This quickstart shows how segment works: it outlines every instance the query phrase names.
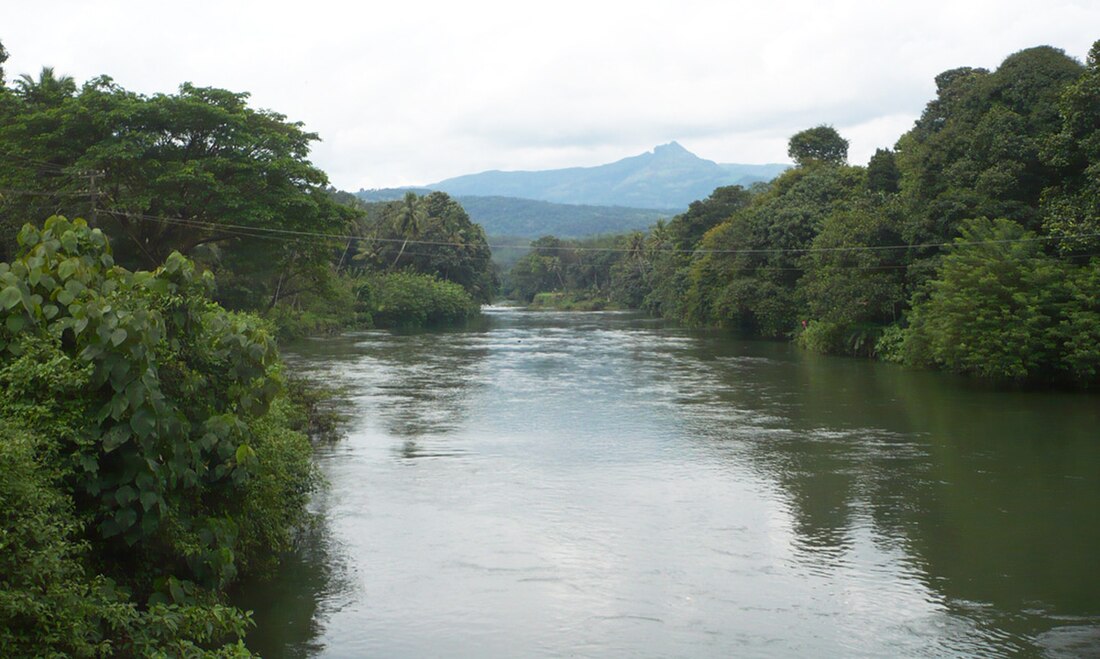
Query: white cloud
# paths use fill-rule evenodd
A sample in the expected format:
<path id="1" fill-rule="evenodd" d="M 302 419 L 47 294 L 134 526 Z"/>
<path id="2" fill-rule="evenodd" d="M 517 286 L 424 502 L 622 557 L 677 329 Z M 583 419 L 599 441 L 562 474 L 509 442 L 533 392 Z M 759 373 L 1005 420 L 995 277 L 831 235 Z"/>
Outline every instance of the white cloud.
<path id="1" fill-rule="evenodd" d="M 48 65 L 81 80 L 106 72 L 125 87 L 147 93 L 174 91 L 181 81 L 251 91 L 254 105 L 277 110 L 323 136 L 312 158 L 346 189 L 426 182 L 489 168 L 530 169 L 595 164 L 635 154 L 675 138 L 702 157 L 724 162 L 786 161 L 786 138 L 820 122 L 834 125 L 852 141 L 852 162 L 863 162 L 878 146 L 890 146 L 934 94 L 934 75 L 960 65 L 995 67 L 1008 53 L 1046 43 L 1083 59 L 1100 24 L 1100 4 L 1059 0 L 1047 2 L 937 0 L 921 3 L 787 1 L 776 3 L 707 1 L 518 3 L 489 1 L 389 3 L 192 2 L 170 6 L 126 0 L 93 3 L 45 0 L 11 5 L 0 16 L 0 37 L 12 56 L 5 69 L 9 77 Z"/>

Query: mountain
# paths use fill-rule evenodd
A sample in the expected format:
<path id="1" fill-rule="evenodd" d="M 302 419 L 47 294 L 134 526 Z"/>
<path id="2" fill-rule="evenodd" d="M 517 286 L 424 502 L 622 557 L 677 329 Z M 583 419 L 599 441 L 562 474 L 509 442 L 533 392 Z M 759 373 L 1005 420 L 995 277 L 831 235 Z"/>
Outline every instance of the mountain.
<path id="1" fill-rule="evenodd" d="M 672 217 L 673 213 L 668 211 L 624 207 L 560 204 L 535 200 L 506 197 L 457 196 L 456 198 L 475 222 L 482 225 L 487 234 L 534 238 L 549 234 L 562 238 L 577 238 L 599 234 L 624 233 L 634 230 L 646 230 L 659 219 Z"/>
<path id="2" fill-rule="evenodd" d="M 653 151 L 599 166 L 537 171 L 490 171 L 447 179 L 424 187 L 445 192 L 457 197 L 472 196 L 511 197 L 577 205 L 616 206 L 682 211 L 693 201 L 706 198 L 717 187 L 736 184 L 748 186 L 755 182 L 769 180 L 790 166 L 781 164 L 754 165 L 721 164 L 696 156 L 676 142 L 656 147 Z"/>
<path id="3" fill-rule="evenodd" d="M 577 238 L 600 234 L 623 233 L 635 230 L 645 230 L 662 218 L 669 218 L 674 212 L 660 210 L 611 206 L 559 204 L 536 200 L 494 196 L 459 196 L 454 197 L 463 206 L 473 222 L 480 224 L 489 236 L 507 236 L 530 239 L 550 234 L 563 238 Z M 400 200 L 408 190 L 423 196 L 432 190 L 424 188 L 392 188 L 388 189 L 361 190 L 354 195 L 367 202 L 380 202 Z"/>

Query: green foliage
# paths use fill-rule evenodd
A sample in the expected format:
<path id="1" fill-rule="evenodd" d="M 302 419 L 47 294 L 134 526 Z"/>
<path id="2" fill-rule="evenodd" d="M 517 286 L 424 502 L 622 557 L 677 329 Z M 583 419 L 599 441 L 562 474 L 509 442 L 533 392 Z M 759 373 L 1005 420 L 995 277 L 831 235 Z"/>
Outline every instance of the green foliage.
<path id="1" fill-rule="evenodd" d="M 681 250 L 691 250 L 709 229 L 727 220 L 738 211 L 748 206 L 753 195 L 740 185 L 716 188 L 706 200 L 691 202 L 687 211 L 673 218 L 667 225 L 667 231 L 674 247 Z"/>
<path id="2" fill-rule="evenodd" d="M 1096 380 L 1097 332 L 1089 326 L 1096 321 L 1100 290 L 1093 266 L 1081 269 L 1043 254 L 1040 243 L 1015 222 L 1000 220 L 974 220 L 961 227 L 962 237 L 943 262 L 939 277 L 931 283 L 932 291 L 928 298 L 914 307 L 906 347 L 910 361 L 929 361 L 956 372 L 1003 380 L 1047 380 L 1069 376 L 1085 383 Z"/>
<path id="3" fill-rule="evenodd" d="M 9 656 L 94 656 L 109 648 L 103 631 L 108 621 L 119 622 L 128 612 L 109 593 L 109 583 L 102 579 L 94 580 L 87 578 L 80 560 L 85 548 L 77 539 L 80 527 L 73 513 L 71 503 L 53 486 L 52 475 L 38 460 L 44 448 L 42 440 L 0 421 L 0 585 L 0 642 Z"/>
<path id="4" fill-rule="evenodd" d="M 478 302 L 489 302 L 499 286 L 490 264 L 491 254 L 485 234 L 480 226 L 472 222 L 463 207 L 442 192 L 433 192 L 422 198 L 409 191 L 402 201 L 385 204 L 376 217 L 368 217 L 361 227 L 362 236 L 355 261 L 370 270 L 381 271 L 409 270 L 459 284 Z"/>
<path id="5" fill-rule="evenodd" d="M 916 242 L 955 238 L 960 222 L 978 216 L 1010 218 L 1032 229 L 1038 228 L 1038 203 L 1043 190 L 1058 181 L 1058 174 L 1040 157 L 1047 143 L 1062 128 L 1056 104 L 1064 89 L 1082 74 L 1081 65 L 1054 48 L 1040 47 L 1014 53 L 993 73 L 980 69 L 961 68 L 945 72 L 937 77 L 938 97 L 929 104 L 913 129 L 899 140 L 897 147 L 897 165 L 902 174 L 901 188 L 911 216 L 906 236 Z"/>
<path id="6" fill-rule="evenodd" d="M 900 138 L 895 151 L 879 149 L 865 168 L 844 166 L 847 143 L 830 127 L 820 126 L 792 136 L 790 154 L 800 164 L 759 189 L 721 188 L 666 224 L 660 222 L 645 235 L 629 234 L 587 243 L 541 238 L 508 274 L 509 289 L 516 298 L 565 305 L 577 300 L 608 301 L 698 325 L 723 326 L 761 337 L 794 337 L 802 347 L 827 353 L 874 356 L 891 361 L 926 364 L 994 379 L 1095 384 L 1100 367 L 1099 276 L 1094 257 L 1100 231 L 1100 44 L 1096 42 L 1085 69 L 1056 48 L 1038 47 L 1013 54 L 995 71 L 962 67 L 936 76 L 938 92 L 912 130 Z M 960 235 L 968 237 L 945 253 L 944 245 Z M 981 217 L 1005 218 L 991 223 Z"/>
<path id="7" fill-rule="evenodd" d="M 1086 71 L 1063 92 L 1058 106 L 1062 120 L 1061 131 L 1051 137 L 1045 145 L 1043 155 L 1046 163 L 1059 172 L 1059 179 L 1043 193 L 1041 209 L 1044 229 L 1052 235 L 1061 238 L 1057 246 L 1063 254 L 1082 254 L 1095 251 L 1100 245 L 1100 40 L 1091 49 Z"/>
<path id="8" fill-rule="evenodd" d="M 867 187 L 871 192 L 894 193 L 899 191 L 900 174 L 894 153 L 887 149 L 880 148 L 872 155 L 867 167 Z"/>
<path id="9" fill-rule="evenodd" d="M 372 316 L 376 325 L 380 327 L 424 327 L 463 322 L 478 314 L 479 306 L 463 288 L 457 284 L 428 275 L 411 272 L 394 272 L 369 275 L 361 282 L 359 305 L 361 309 Z"/>
<path id="10" fill-rule="evenodd" d="M 337 389 L 306 378 L 293 376 L 288 378 L 286 390 L 288 399 L 291 404 L 282 409 L 287 414 L 286 425 L 291 429 L 306 435 L 315 442 L 336 440 L 341 436 L 340 424 L 344 417 L 337 405 L 339 398 Z"/>
<path id="11" fill-rule="evenodd" d="M 788 336 L 795 328 L 800 317 L 795 289 L 805 266 L 802 256 L 811 246 L 830 215 L 847 206 L 851 197 L 864 188 L 863 172 L 854 167 L 820 165 L 790 170 L 775 180 L 768 191 L 754 198 L 751 204 L 728 221 L 706 233 L 699 245 L 698 256 L 691 265 L 691 283 L 685 307 L 685 319 L 695 324 L 713 324 L 731 327 L 768 337 Z"/>
<path id="12" fill-rule="evenodd" d="M 531 251 L 519 259 L 509 272 L 508 279 L 508 293 L 517 300 L 530 302 L 538 292 L 559 291 L 565 288 L 563 257 L 570 257 L 562 241 L 553 236 L 544 236 L 531 243 Z"/>
<path id="13" fill-rule="evenodd" d="M 543 298 L 573 307 L 589 309 L 613 306 L 639 307 L 650 285 L 649 272 L 652 266 L 652 258 L 646 236 L 638 231 L 627 235 L 589 238 L 585 240 L 562 240 L 554 236 L 545 236 L 531 243 L 531 250 L 516 262 L 506 276 L 506 292 L 511 298 L 530 303 L 541 293 L 554 293 L 559 295 Z"/>
<path id="14" fill-rule="evenodd" d="M 10 260 L 17 247 L 12 241 L 25 218 L 55 215 L 86 216 L 113 241 L 116 262 L 128 268 L 161 266 L 174 250 L 197 260 L 203 268 L 215 270 L 224 284 L 217 298 L 235 309 L 265 310 L 291 290 L 304 290 L 317 281 L 316 268 L 326 267 L 333 246 L 315 234 L 343 233 L 356 212 L 335 202 L 326 189 L 327 177 L 307 161 L 310 144 L 318 137 L 277 113 L 248 107 L 248 94 L 184 84 L 176 94 L 141 95 L 124 90 L 105 75 L 87 82 L 79 90 L 70 78 L 58 77 L 46 68 L 37 81 L 24 76 L 0 108 L 0 185 L 32 194 L 8 194 L 0 205 L 0 260 Z"/>
<path id="15" fill-rule="evenodd" d="M 818 342 L 811 344 L 801 336 L 803 346 L 831 353 L 867 355 L 873 351 L 875 334 L 882 325 L 898 320 L 905 295 L 905 251 L 895 247 L 903 242 L 900 236 L 901 221 L 895 206 L 874 195 L 864 197 L 856 196 L 825 218 L 822 227 L 802 261 L 805 272 L 797 284 L 796 297 L 807 318 L 817 320 L 810 328 L 835 327 L 845 340 L 831 343 Z"/>
<path id="16" fill-rule="evenodd" d="M 225 637 L 240 637 L 249 621 L 239 611 L 222 606 L 218 597 L 242 569 L 261 569 L 288 544 L 292 528 L 303 521 L 305 499 L 315 482 L 306 436 L 288 429 L 274 344 L 263 321 L 225 311 L 211 301 L 212 277 L 198 275 L 192 263 L 175 253 L 157 270 L 132 272 L 115 265 L 106 236 L 81 221 L 52 216 L 41 230 L 27 224 L 19 236 L 21 251 L 13 262 L 0 264 L 0 421 L 43 440 L 33 445 L 38 468 L 25 476 L 29 489 L 10 496 L 38 497 L 53 521 L 42 534 L 51 557 L 42 567 L 46 584 L 55 572 L 80 593 L 87 606 L 109 609 L 88 619 L 99 632 L 72 625 L 82 638 L 115 640 L 117 651 L 145 655 L 153 648 L 185 656 L 218 646 Z M 73 567 L 79 555 L 91 571 L 83 575 Z M 235 644 L 219 652 L 239 655 L 245 651 Z M 33 595 L 44 599 L 65 595 L 63 590 Z M 117 583 L 110 596 L 92 596 Z M 63 614 L 85 616 L 80 608 L 69 608 Z M 26 584 L 13 587 L 24 598 Z M 32 550 L 39 545 L 20 543 L 21 549 Z M 43 520 L 27 519 L 32 529 Z"/>
<path id="17" fill-rule="evenodd" d="M 618 308 L 618 305 L 612 304 L 608 300 L 601 298 L 594 299 L 590 298 L 578 297 L 572 294 L 557 292 L 543 292 L 535 295 L 529 306 L 530 309 L 543 310 L 574 311 L 598 311 Z"/>
<path id="18" fill-rule="evenodd" d="M 848 141 L 842 138 L 836 130 L 830 126 L 823 125 L 804 130 L 791 137 L 789 141 L 788 155 L 800 166 L 805 167 L 814 164 L 821 164 L 842 165 L 847 161 Z"/>
<path id="19" fill-rule="evenodd" d="M 901 364 L 905 363 L 904 345 L 906 338 L 906 331 L 900 324 L 891 324 L 881 329 L 881 333 L 875 346 L 874 354 L 877 358 L 890 363 Z"/>

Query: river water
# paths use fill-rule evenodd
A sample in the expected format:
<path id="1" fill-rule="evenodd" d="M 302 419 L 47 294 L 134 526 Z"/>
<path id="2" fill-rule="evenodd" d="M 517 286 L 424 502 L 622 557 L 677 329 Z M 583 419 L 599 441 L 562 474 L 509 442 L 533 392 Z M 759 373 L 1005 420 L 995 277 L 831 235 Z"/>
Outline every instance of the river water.
<path id="1" fill-rule="evenodd" d="M 341 389 L 347 401 L 346 439 L 319 447 L 315 457 L 330 486 L 314 502 L 318 523 L 273 582 L 248 587 L 240 603 L 255 610 L 259 625 L 248 642 L 266 656 L 379 657 L 1100 656 L 1100 400 L 1093 394 L 998 392 L 952 377 L 858 360 L 809 355 L 786 344 L 738 341 L 721 334 L 687 331 L 631 314 L 531 312 L 491 307 L 476 329 L 411 334 L 371 331 L 303 342 L 287 355 L 293 368 Z"/>

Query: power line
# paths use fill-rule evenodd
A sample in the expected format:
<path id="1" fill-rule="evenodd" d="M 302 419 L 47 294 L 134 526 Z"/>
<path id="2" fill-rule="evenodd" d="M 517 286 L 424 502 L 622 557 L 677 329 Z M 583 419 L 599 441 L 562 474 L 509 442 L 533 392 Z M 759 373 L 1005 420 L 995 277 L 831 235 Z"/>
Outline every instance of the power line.
<path id="1" fill-rule="evenodd" d="M 755 254 L 865 252 L 870 251 L 900 250 L 1002 244 L 1058 241 L 1071 239 L 1100 237 L 1100 232 L 1057 236 L 1038 236 L 1030 238 L 979 240 L 872 246 L 785 248 L 706 249 L 688 249 L 668 247 L 649 248 L 649 252 L 698 254 Z M 261 237 L 257 233 L 269 233 L 278 236 L 309 238 L 320 238 L 330 240 L 355 240 L 410 245 L 463 247 L 468 245 L 464 243 L 342 234 L 335 234 L 276 228 L 217 223 L 200 220 L 167 217 L 119 211 L 109 211 L 113 214 L 142 220 L 155 221 L 229 233 L 236 231 L 247 231 L 251 237 Z M 535 249 L 553 251 L 630 253 L 637 250 L 627 247 L 544 246 L 498 244 L 487 244 L 492 249 Z"/>
<path id="2" fill-rule="evenodd" d="M 7 152 L 0 151 L 0 158 L 5 158 L 11 161 L 18 161 L 41 168 L 50 169 L 60 173 L 67 173 L 68 169 L 67 167 L 46 161 L 39 160 Z"/>
<path id="3" fill-rule="evenodd" d="M 65 196 L 86 196 L 92 193 L 89 191 L 41 191 L 23 190 L 0 188 L 0 194 L 10 194 L 30 196 L 44 196 L 48 197 Z"/>

